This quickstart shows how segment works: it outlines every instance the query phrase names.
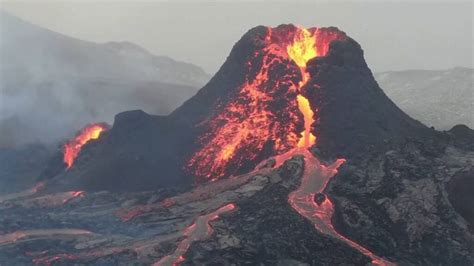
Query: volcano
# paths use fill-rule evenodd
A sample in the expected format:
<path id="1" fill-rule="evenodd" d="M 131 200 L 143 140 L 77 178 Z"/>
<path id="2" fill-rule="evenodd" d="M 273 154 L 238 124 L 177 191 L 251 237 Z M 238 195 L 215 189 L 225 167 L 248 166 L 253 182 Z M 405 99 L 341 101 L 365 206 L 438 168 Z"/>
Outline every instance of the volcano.
<path id="1" fill-rule="evenodd" d="M 291 25 L 282 25 L 274 28 L 260 26 L 250 30 L 237 42 L 220 70 L 197 94 L 168 116 L 152 116 L 138 110 L 117 114 L 113 127 L 87 127 L 66 143 L 44 173 L 44 182 L 29 191 L 0 197 L 0 230 L 9 234 L 0 234 L 0 259 L 10 264 L 72 264 L 113 265 L 119 264 L 160 265 L 255 265 L 432 265 L 473 265 L 474 237 L 472 233 L 472 208 L 463 204 L 473 190 L 461 184 L 471 184 L 474 158 L 474 132 L 465 126 L 458 126 L 447 132 L 436 132 L 404 114 L 381 90 L 364 60 L 362 48 L 338 28 L 302 28 Z"/>
<path id="2" fill-rule="evenodd" d="M 248 172 L 264 159 L 286 152 L 296 147 L 310 147 L 327 156 L 349 158 L 369 149 L 374 149 L 392 141 L 429 133 L 426 127 L 406 115 L 389 100 L 378 86 L 364 60 L 362 48 L 343 32 L 335 28 L 316 28 L 304 29 L 289 24 L 273 28 L 260 26 L 250 30 L 236 43 L 224 64 L 212 79 L 197 94 L 168 116 L 153 116 L 140 111 L 130 111 L 117 115 L 113 127 L 103 135 L 94 150 L 85 150 L 78 158 L 81 170 L 72 169 L 61 174 L 60 179 L 78 180 L 84 190 L 138 190 L 176 186 L 184 186 L 203 181 L 214 180 Z"/>

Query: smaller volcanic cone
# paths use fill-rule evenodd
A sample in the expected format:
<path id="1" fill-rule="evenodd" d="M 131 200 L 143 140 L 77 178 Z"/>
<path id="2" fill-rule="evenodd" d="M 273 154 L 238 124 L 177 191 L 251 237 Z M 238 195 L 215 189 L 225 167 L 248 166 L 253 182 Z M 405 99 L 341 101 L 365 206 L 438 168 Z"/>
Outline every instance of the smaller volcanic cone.
<path id="1" fill-rule="evenodd" d="M 81 130 L 74 138 L 70 140 L 64 145 L 63 150 L 64 154 L 63 161 L 67 165 L 67 169 L 71 168 L 74 162 L 77 157 L 83 146 L 91 140 L 98 139 L 103 131 L 107 130 L 107 125 L 103 123 L 92 124 L 88 125 Z"/>

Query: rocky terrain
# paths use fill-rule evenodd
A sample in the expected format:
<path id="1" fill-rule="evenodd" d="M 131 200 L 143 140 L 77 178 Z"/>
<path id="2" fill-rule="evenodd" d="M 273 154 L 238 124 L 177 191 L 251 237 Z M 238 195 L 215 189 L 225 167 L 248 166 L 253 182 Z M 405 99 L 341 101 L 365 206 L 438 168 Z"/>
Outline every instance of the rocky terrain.
<path id="1" fill-rule="evenodd" d="M 375 74 L 375 78 L 383 90 L 401 109 L 414 118 L 419 120 L 428 126 L 432 126 L 440 130 L 447 130 L 458 124 L 465 124 L 472 128 L 474 127 L 474 69 L 458 67 L 445 70 L 420 70 L 390 71 Z"/>
<path id="2" fill-rule="evenodd" d="M 14 199 L 0 198 L 0 261 L 6 265 L 39 264 L 68 265 L 72 263 L 95 265 L 111 265 L 122 264 L 150 265 L 173 253 L 175 249 L 183 240 L 186 230 L 198 217 L 231 203 L 235 207 L 209 223 L 213 233 L 192 243 L 184 255 L 184 265 L 207 264 L 226 264 L 302 265 L 337 264 L 366 265 L 371 260 L 342 242 L 319 233 L 311 223 L 292 209 L 288 201 L 289 194 L 299 186 L 305 165 L 302 157 L 297 155 L 276 169 L 272 159 L 249 174 L 210 183 L 187 192 L 173 189 L 134 193 L 88 192 L 79 195 L 71 193 L 38 194 Z M 459 205 L 448 200 L 456 191 L 448 191 L 449 184 L 460 172 L 473 171 L 474 149 L 463 150 L 453 144 L 454 135 L 447 133 L 440 136 L 437 144 L 414 141 L 392 147 L 385 153 L 376 152 L 348 161 L 340 167 L 339 172 L 330 182 L 326 194 L 335 202 L 336 212 L 333 221 L 337 231 L 364 246 L 379 255 L 399 264 L 471 265 L 473 261 L 474 239 L 468 228 L 473 221 L 455 211 Z"/>

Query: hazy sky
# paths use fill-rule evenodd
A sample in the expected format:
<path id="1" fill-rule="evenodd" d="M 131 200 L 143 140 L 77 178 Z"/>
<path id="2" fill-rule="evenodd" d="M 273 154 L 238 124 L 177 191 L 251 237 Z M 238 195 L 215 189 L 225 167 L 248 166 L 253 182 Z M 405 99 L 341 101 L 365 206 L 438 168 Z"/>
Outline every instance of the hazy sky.
<path id="1" fill-rule="evenodd" d="M 224 61 L 234 43 L 249 29 L 257 25 L 268 25 L 275 26 L 282 23 L 293 23 L 305 26 L 337 26 L 359 42 L 363 47 L 369 66 L 375 71 L 410 69 L 439 69 L 460 66 L 473 67 L 473 2 L 393 1 L 389 2 L 373 1 L 342 2 L 338 1 L 229 1 L 92 1 L 88 0 L 50 1 L 33 0 L 25 1 L 0 1 L 2 8 L 30 22 L 73 37 L 97 42 L 118 41 L 124 40 L 134 42 L 159 55 L 165 55 L 202 66 L 209 73 L 214 73 Z"/>

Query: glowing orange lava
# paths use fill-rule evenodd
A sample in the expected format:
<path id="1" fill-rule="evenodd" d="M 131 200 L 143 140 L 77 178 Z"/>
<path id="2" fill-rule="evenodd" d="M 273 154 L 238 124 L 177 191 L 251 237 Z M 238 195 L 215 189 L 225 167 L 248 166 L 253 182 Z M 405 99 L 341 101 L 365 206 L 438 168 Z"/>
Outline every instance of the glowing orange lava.
<path id="1" fill-rule="evenodd" d="M 102 124 L 92 124 L 84 128 L 77 134 L 75 138 L 67 142 L 64 146 L 64 151 L 63 149 L 64 154 L 63 161 L 67 164 L 67 169 L 71 168 L 74 162 L 82 148 L 85 144 L 91 140 L 99 138 L 101 133 L 106 130 L 106 126 Z"/>
<path id="2" fill-rule="evenodd" d="M 329 180 L 336 174 L 338 169 L 345 161 L 344 159 L 339 159 L 329 166 L 324 165 L 306 149 L 299 151 L 304 155 L 305 161 L 305 167 L 301 183 L 298 189 L 290 193 L 288 200 L 290 204 L 298 213 L 312 222 L 317 230 L 324 234 L 338 239 L 372 259 L 372 264 L 376 265 L 387 266 L 394 265 L 393 263 L 376 255 L 372 252 L 361 245 L 338 233 L 332 225 L 332 219 L 334 212 L 334 205 L 328 196 L 324 192 Z M 315 202 L 315 196 L 317 193 L 324 195 L 323 201 L 319 204 Z"/>
<path id="3" fill-rule="evenodd" d="M 330 43 L 334 40 L 345 38 L 345 34 L 334 29 L 320 29 L 314 28 L 306 29 L 288 26 L 287 27 L 267 28 L 267 32 L 262 36 L 257 36 L 256 45 L 260 46 L 247 61 L 247 73 L 244 84 L 240 87 L 236 96 L 224 105 L 216 107 L 216 115 L 206 123 L 206 133 L 200 137 L 201 148 L 192 155 L 187 165 L 188 170 L 194 175 L 212 180 L 235 173 L 240 169 L 271 155 L 281 154 L 297 146 L 307 148 L 315 144 L 316 138 L 311 129 L 316 114 L 309 101 L 302 93 L 302 89 L 310 79 L 310 75 L 306 71 L 306 65 L 308 61 L 317 56 L 324 56 L 328 49 Z"/>
<path id="4" fill-rule="evenodd" d="M 316 137 L 311 133 L 311 125 L 313 124 L 314 120 L 313 115 L 314 117 L 314 113 L 311 109 L 309 101 L 303 96 L 298 94 L 297 98 L 298 106 L 300 111 L 303 115 L 304 117 L 304 121 L 305 129 L 302 133 L 301 132 L 302 136 L 298 142 L 298 147 L 303 148 L 308 148 L 313 145 L 314 145 L 316 141 Z"/>
<path id="5" fill-rule="evenodd" d="M 316 138 L 311 131 L 311 127 L 314 122 L 314 113 L 312 110 L 308 99 L 301 94 L 301 88 L 306 85 L 310 77 L 306 70 L 307 62 L 312 59 L 318 56 L 316 44 L 316 38 L 306 29 L 302 29 L 294 36 L 294 42 L 287 47 L 287 51 L 288 55 L 296 64 L 300 68 L 302 79 L 298 85 L 298 92 L 297 99 L 298 107 L 304 118 L 304 131 L 300 133 L 302 136 L 298 142 L 297 146 L 301 148 L 308 148 L 316 143 Z"/>

